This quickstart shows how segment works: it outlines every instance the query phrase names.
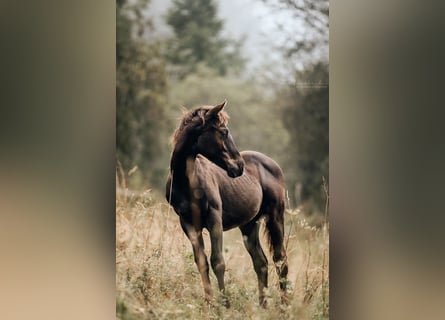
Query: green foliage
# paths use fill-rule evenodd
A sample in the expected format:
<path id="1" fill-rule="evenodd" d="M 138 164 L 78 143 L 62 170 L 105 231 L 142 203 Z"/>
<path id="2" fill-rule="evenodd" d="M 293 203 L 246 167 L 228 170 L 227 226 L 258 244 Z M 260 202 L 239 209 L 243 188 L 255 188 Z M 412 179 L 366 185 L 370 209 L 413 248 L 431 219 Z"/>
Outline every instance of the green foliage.
<path id="1" fill-rule="evenodd" d="M 166 21 L 171 27 L 174 33 L 174 37 L 169 43 L 167 57 L 172 64 L 178 67 L 178 75 L 182 77 L 195 71 L 199 63 L 204 63 L 209 67 L 214 69 L 221 75 L 225 75 L 229 70 L 238 71 L 242 69 L 244 62 L 240 52 L 240 48 L 242 44 L 242 40 L 236 40 L 226 39 L 221 36 L 221 32 L 223 28 L 223 21 L 217 18 L 217 6 L 214 0 L 174 0 L 173 5 L 168 12 L 166 17 Z"/>
<path id="2" fill-rule="evenodd" d="M 117 114 L 116 131 L 116 136 L 117 157 L 126 172 L 135 166 L 139 168 L 138 174 L 141 182 L 149 179 L 152 183 L 160 185 L 162 179 L 165 175 L 165 170 L 167 159 L 160 159 L 159 155 L 165 147 L 159 139 L 159 134 L 167 129 L 164 114 L 165 99 L 167 90 L 166 77 L 166 66 L 160 48 L 160 44 L 146 40 L 145 34 L 151 29 L 151 23 L 143 17 L 141 11 L 147 6 L 148 1 L 139 0 L 131 5 L 122 1 L 118 1 L 116 17 L 117 24 L 116 47 L 116 110 Z"/>

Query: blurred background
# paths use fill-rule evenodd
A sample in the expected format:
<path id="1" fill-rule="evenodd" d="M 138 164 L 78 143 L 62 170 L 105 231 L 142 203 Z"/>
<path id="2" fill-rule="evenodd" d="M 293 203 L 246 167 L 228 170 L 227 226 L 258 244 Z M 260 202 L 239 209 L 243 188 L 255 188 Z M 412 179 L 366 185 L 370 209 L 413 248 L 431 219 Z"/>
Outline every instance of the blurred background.
<path id="1" fill-rule="evenodd" d="M 309 216 L 324 212 L 326 198 L 323 186 L 323 177 L 328 182 L 329 63 L 328 58 L 329 18 L 329 1 L 269 0 L 218 1 L 214 0 L 118 0 L 116 8 L 116 68 L 117 90 L 116 102 L 117 126 L 116 154 L 118 165 L 118 184 L 125 180 L 125 187 L 134 190 L 152 189 L 156 193 L 163 194 L 171 149 L 170 138 L 182 114 L 181 106 L 190 108 L 201 105 L 213 105 L 225 99 L 229 100 L 227 110 L 231 118 L 229 126 L 239 150 L 257 150 L 274 158 L 282 167 L 285 174 L 290 206 L 301 206 Z"/>

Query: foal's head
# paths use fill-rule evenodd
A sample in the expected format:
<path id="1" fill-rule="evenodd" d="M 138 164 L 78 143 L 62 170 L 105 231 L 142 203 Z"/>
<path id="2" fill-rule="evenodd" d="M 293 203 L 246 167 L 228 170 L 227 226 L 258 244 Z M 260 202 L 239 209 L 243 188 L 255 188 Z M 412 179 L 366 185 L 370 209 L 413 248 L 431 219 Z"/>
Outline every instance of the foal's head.
<path id="1" fill-rule="evenodd" d="M 228 101 L 215 106 L 205 106 L 196 108 L 188 112 L 184 115 L 180 125 L 174 134 L 172 143 L 176 144 L 181 139 L 186 139 L 191 143 L 190 147 L 193 154 L 201 154 L 217 165 L 225 170 L 230 177 L 236 177 L 242 175 L 244 167 L 244 162 L 237 149 L 227 126 L 229 115 L 223 110 Z"/>

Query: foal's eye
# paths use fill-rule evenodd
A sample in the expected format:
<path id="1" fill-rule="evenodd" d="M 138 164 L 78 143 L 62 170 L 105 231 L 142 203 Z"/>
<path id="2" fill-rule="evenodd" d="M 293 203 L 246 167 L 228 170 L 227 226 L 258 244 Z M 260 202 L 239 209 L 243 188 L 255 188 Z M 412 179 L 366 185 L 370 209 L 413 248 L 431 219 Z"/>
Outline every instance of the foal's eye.
<path id="1" fill-rule="evenodd" d="M 229 132 L 228 129 L 223 129 L 220 131 L 222 136 L 225 137 L 227 137 Z"/>

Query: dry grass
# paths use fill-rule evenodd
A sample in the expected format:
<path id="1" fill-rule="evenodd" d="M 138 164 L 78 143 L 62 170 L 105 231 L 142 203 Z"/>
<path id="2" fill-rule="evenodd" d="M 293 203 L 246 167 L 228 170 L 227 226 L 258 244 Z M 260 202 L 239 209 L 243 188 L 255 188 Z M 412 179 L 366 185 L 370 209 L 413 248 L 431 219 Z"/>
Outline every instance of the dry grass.
<path id="1" fill-rule="evenodd" d="M 290 302 L 288 306 L 281 305 L 278 287 L 278 279 L 272 263 L 269 263 L 268 309 L 259 308 L 256 276 L 249 256 L 243 245 L 240 231 L 236 229 L 224 233 L 224 253 L 226 264 L 225 282 L 232 308 L 227 309 L 216 302 L 210 307 L 203 300 L 203 291 L 199 274 L 195 265 L 190 243 L 181 230 L 177 216 L 164 200 L 155 200 L 149 191 L 140 194 L 118 194 L 116 208 L 116 284 L 117 288 L 116 307 L 117 319 L 288 319 L 327 319 L 329 311 L 329 293 L 328 228 L 318 229 L 308 226 L 301 214 L 295 210 L 286 212 L 286 239 L 289 264 L 289 278 L 294 286 L 289 294 Z M 205 232 L 206 252 L 209 257 L 210 246 L 208 236 Z M 214 292 L 217 292 L 216 278 L 211 272 L 211 279 Z M 269 253 L 265 250 L 268 260 L 272 261 Z"/>

